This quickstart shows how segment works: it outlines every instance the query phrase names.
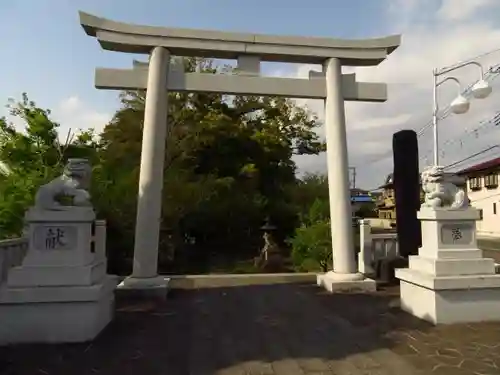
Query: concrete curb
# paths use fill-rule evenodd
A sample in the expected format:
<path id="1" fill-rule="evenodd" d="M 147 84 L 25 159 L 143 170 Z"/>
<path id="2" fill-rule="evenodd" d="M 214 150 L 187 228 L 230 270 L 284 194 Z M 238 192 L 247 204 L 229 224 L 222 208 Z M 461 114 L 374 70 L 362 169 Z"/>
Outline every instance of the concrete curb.
<path id="1" fill-rule="evenodd" d="M 173 289 L 188 289 L 205 288 L 228 287 L 239 286 L 262 285 L 284 284 L 291 283 L 316 283 L 316 273 L 276 273 L 274 274 L 222 274 L 200 275 L 176 275 L 168 276 L 171 278 L 170 287 Z"/>
<path id="2" fill-rule="evenodd" d="M 170 278 L 169 289 L 187 289 L 208 288 L 259 285 L 268 285 L 294 283 L 309 283 L 316 284 L 316 273 L 276 273 L 272 274 L 219 274 L 197 275 L 161 275 Z M 120 282 L 126 277 L 120 276 L 119 278 Z"/>

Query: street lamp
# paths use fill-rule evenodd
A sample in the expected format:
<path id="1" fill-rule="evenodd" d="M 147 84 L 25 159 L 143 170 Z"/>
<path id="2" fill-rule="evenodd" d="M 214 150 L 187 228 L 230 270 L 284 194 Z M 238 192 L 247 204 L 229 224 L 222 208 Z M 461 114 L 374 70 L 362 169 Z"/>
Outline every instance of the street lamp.
<path id="1" fill-rule="evenodd" d="M 434 152 L 434 165 L 439 166 L 438 126 L 438 112 L 439 110 L 437 98 L 437 88 L 447 81 L 453 81 L 457 83 L 459 92 L 457 96 L 450 104 L 450 111 L 456 114 L 462 114 L 467 112 L 470 107 L 470 101 L 461 93 L 462 89 L 460 81 L 455 77 L 447 77 L 438 82 L 438 77 L 463 67 L 471 65 L 475 65 L 479 68 L 480 78 L 471 88 L 472 96 L 477 99 L 483 99 L 489 96 L 492 92 L 492 88 L 487 81 L 484 80 L 484 71 L 483 67 L 480 63 L 473 61 L 469 61 L 452 67 L 439 70 L 435 69 L 433 71 L 434 84 L 433 89 L 433 130 Z M 495 73 L 499 71 L 498 68 Z"/>

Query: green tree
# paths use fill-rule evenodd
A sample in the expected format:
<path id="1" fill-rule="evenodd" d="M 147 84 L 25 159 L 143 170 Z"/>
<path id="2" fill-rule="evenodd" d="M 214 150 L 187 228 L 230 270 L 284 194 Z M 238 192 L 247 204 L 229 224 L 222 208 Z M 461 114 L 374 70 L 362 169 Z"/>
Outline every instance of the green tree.
<path id="1" fill-rule="evenodd" d="M 292 261 L 297 268 L 302 271 L 326 271 L 332 264 L 332 247 L 330 223 L 329 202 L 323 198 L 316 198 L 314 202 L 309 208 L 307 214 L 301 216 L 301 223 L 300 227 L 296 229 L 294 235 L 288 241 L 291 246 Z"/>
<path id="2" fill-rule="evenodd" d="M 314 223 L 307 226 L 303 225 L 296 230 L 295 235 L 290 241 L 292 248 L 292 260 L 295 266 L 301 271 L 320 271 L 325 272 L 332 268 L 332 250 L 330 222 L 323 220 Z"/>
<path id="3" fill-rule="evenodd" d="M 23 219 L 25 210 L 33 203 L 34 196 L 38 187 L 61 173 L 65 160 L 70 157 L 87 157 L 92 158 L 96 153 L 96 145 L 93 140 L 92 131 L 82 132 L 72 139 L 69 133 L 65 143 L 60 143 L 57 130 L 60 125 L 52 120 L 50 110 L 40 108 L 24 93 L 19 103 L 11 100 L 8 105 L 10 115 L 23 122 L 24 127 L 21 131 L 4 118 L 0 118 L 0 161 L 3 165 L 0 180 L 0 238 L 16 237 L 21 234 L 24 224 Z"/>
<path id="4" fill-rule="evenodd" d="M 377 214 L 376 206 L 374 202 L 364 203 L 355 213 L 355 216 L 359 218 L 374 218 L 378 217 L 378 212 Z"/>
<path id="5" fill-rule="evenodd" d="M 297 225 L 298 214 L 291 187 L 296 186 L 294 154 L 316 154 L 325 149 L 315 132 L 318 122 L 307 110 L 286 99 L 205 94 L 170 93 L 166 147 L 161 234 L 161 261 L 175 266 L 178 273 L 182 264 L 201 264 L 215 255 L 255 255 L 261 245 L 261 224 L 268 215 L 278 227 L 277 239 L 288 237 Z M 65 142 L 59 143 L 58 124 L 51 119 L 50 111 L 39 108 L 25 94 L 20 102 L 10 104 L 11 114 L 24 122 L 25 129 L 18 131 L 3 118 L 0 123 L 0 159 L 6 164 L 1 168 L 0 205 L 0 237 L 20 235 L 24 210 L 32 204 L 34 194 L 39 186 L 58 175 L 68 157 L 88 157 L 93 165 L 92 199 L 98 215 L 108 221 L 108 257 L 116 272 L 128 272 L 131 265 L 121 262 L 132 257 L 145 96 L 143 91 L 121 93 L 121 107 L 98 137 L 91 131 L 81 133 L 74 137 L 68 136 Z M 215 67 L 210 60 L 189 58 L 184 60 L 187 72 L 199 69 L 205 73 L 232 74 L 231 69 Z"/>
<path id="6" fill-rule="evenodd" d="M 259 229 L 265 216 L 271 216 L 275 224 L 284 232 L 281 237 L 291 233 L 296 224 L 296 214 L 289 192 L 289 186 L 296 183 L 293 155 L 299 153 L 318 153 L 325 149 L 314 130 L 318 125 L 318 120 L 306 110 L 283 98 L 231 97 L 215 94 L 199 94 L 169 93 L 168 135 L 166 140 L 165 173 L 162 230 L 162 248 L 164 258 L 176 259 L 175 249 L 186 255 L 186 237 L 195 238 L 199 252 L 254 253 L 258 250 L 261 233 Z M 100 158 L 104 180 L 114 182 L 105 188 L 107 201 L 98 205 L 119 232 L 124 242 L 132 243 L 135 216 L 136 194 L 145 100 L 144 92 L 124 92 L 121 96 L 122 106 L 102 133 Z M 202 59 L 185 59 L 186 71 L 193 71 L 198 68 L 206 74 L 229 72 L 228 68 L 221 69 L 214 66 L 211 61 Z M 127 246 L 120 244 L 121 250 Z"/>
<path id="7" fill-rule="evenodd" d="M 328 187 L 328 179 L 326 174 L 309 173 L 298 180 L 296 184 L 289 186 L 291 197 L 296 210 L 297 210 L 302 218 L 308 216 L 310 207 L 319 199 L 324 202 L 325 210 L 328 211 L 329 194 Z"/>

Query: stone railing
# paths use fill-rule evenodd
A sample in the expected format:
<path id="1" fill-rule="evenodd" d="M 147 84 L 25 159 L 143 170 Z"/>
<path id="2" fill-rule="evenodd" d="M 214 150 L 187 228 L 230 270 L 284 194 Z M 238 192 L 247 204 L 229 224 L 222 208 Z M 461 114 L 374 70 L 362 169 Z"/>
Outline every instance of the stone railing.
<path id="1" fill-rule="evenodd" d="M 27 251 L 28 247 L 28 238 L 24 237 L 23 238 L 19 238 L 3 240 L 0 240 L 0 284 L 4 281 L 7 275 L 7 271 L 12 267 L 20 265 Z"/>
<path id="2" fill-rule="evenodd" d="M 398 247 L 397 234 L 392 232 L 384 233 L 373 233 L 368 220 L 360 220 L 359 224 L 360 226 L 360 248 L 358 265 L 359 271 L 364 274 L 371 275 L 375 274 L 375 266 L 377 261 L 384 258 L 396 256 L 398 255 L 399 251 Z"/>
<path id="3" fill-rule="evenodd" d="M 100 259 L 106 260 L 106 244 L 107 238 L 106 240 L 107 235 L 106 222 L 105 220 L 96 220 L 94 223 L 94 234 L 93 236 L 95 258 Z"/>
<path id="4" fill-rule="evenodd" d="M 399 251 L 397 238 L 397 234 L 393 232 L 379 233 L 373 233 L 369 220 L 360 220 L 359 224 L 360 228 L 360 249 L 358 259 L 358 271 L 367 275 L 375 275 L 376 273 L 375 267 L 378 260 L 399 255 Z M 500 263 L 495 263 L 496 273 L 500 274 Z"/>

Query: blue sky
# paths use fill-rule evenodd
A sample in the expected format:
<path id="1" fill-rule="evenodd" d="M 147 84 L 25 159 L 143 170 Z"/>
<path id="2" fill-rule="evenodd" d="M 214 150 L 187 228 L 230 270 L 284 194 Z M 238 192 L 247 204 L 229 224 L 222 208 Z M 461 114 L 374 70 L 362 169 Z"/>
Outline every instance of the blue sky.
<path id="1" fill-rule="evenodd" d="M 77 94 L 86 104 L 99 111 L 108 111 L 111 106 L 115 106 L 115 93 L 98 92 L 93 86 L 94 67 L 130 67 L 133 56 L 124 54 L 103 51 L 93 38 L 86 36 L 79 24 L 78 10 L 120 21 L 152 25 L 265 33 L 344 37 L 349 38 L 365 37 L 382 32 L 375 22 L 377 13 L 381 13 L 383 1 L 355 0 L 346 2 L 326 0 L 316 1 L 313 11 L 309 3 L 290 0 L 255 0 L 249 1 L 227 0 L 149 0 L 139 1 L 105 0 L 18 0 L 0 2 L 0 35 L 9 35 L 1 43 L 4 58 L 2 64 L 3 75 L 0 90 L 0 99 L 5 101 L 7 97 L 16 96 L 25 91 L 36 101 L 50 108 L 56 107 L 61 99 Z"/>
<path id="2" fill-rule="evenodd" d="M 403 33 L 403 45 L 378 67 L 356 69 L 358 80 L 388 82 L 389 100 L 385 104 L 346 103 L 348 127 L 350 164 L 358 167 L 358 182 L 365 187 L 372 187 L 382 181 L 391 168 L 390 157 L 374 164 L 369 161 L 383 154 L 390 153 L 393 132 L 402 129 L 419 129 L 431 119 L 431 69 L 454 63 L 500 47 L 500 0 L 261 0 L 144 0 L 140 1 L 106 0 L 0 0 L 0 45 L 3 57 L 0 78 L 0 101 L 6 103 L 9 97 L 19 98 L 24 91 L 42 107 L 51 109 L 64 134 L 69 130 L 90 127 L 102 128 L 118 107 L 117 92 L 96 90 L 93 85 L 95 67 L 128 68 L 137 56 L 103 51 L 94 38 L 87 36 L 79 24 L 78 10 L 118 21 L 151 25 L 259 33 L 350 38 L 365 38 Z M 473 104 L 469 115 L 451 116 L 444 121 L 442 139 L 467 136 L 467 132 L 497 110 L 498 97 Z M 464 138 L 466 147 L 446 150 L 445 162 L 451 162 L 477 151 L 493 142 L 499 143 L 498 134 L 491 132 L 484 136 Z M 264 74 L 305 77 L 312 66 L 297 65 L 267 64 L 263 69 Z M 324 155 L 317 157 L 296 159 L 302 170 L 321 171 L 325 170 L 325 159 Z M 477 79 L 477 71 L 466 69 L 456 74 L 466 85 Z M 440 90 L 440 99 L 444 105 L 452 99 L 456 91 L 452 84 Z M 297 103 L 308 106 L 322 117 L 322 102 L 305 100 Z M 493 53 L 480 60 L 485 66 L 500 63 L 500 53 Z M 421 139 L 422 150 L 426 150 L 432 142 L 428 131 Z"/>

